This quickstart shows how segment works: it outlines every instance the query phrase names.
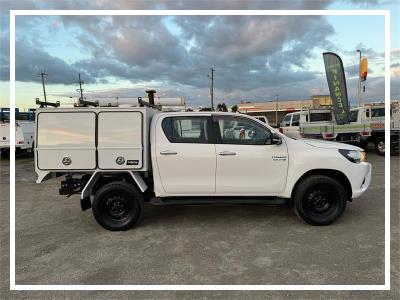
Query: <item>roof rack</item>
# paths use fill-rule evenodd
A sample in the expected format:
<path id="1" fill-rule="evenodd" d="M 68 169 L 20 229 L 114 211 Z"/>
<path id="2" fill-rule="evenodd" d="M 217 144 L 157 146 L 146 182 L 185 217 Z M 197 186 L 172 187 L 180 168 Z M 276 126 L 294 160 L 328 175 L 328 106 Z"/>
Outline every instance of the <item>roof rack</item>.
<path id="1" fill-rule="evenodd" d="M 40 105 L 40 108 L 43 108 L 48 106 L 55 107 L 59 107 L 60 105 L 60 101 L 56 101 L 55 103 L 51 102 L 47 102 L 47 101 L 44 102 L 39 100 L 39 98 L 35 98 L 37 106 L 38 105 Z"/>

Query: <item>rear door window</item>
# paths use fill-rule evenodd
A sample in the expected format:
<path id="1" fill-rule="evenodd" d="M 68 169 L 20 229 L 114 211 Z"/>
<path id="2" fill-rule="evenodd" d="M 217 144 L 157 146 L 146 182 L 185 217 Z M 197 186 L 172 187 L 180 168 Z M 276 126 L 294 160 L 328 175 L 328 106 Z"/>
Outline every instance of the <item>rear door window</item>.
<path id="1" fill-rule="evenodd" d="M 377 117 L 384 117 L 385 115 L 385 109 L 383 108 L 372 108 L 372 118 Z"/>
<path id="2" fill-rule="evenodd" d="M 210 139 L 209 136 L 209 132 L 208 117 L 201 117 L 195 116 L 193 117 L 169 117 L 165 118 L 162 122 L 162 128 L 166 137 L 170 142 L 175 143 L 209 143 Z"/>

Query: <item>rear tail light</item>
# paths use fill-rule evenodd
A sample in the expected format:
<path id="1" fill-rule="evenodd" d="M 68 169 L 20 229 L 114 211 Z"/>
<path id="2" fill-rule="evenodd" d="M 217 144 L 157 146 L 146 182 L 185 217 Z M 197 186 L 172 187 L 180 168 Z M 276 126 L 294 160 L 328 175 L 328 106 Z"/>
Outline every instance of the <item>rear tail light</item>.
<path id="1" fill-rule="evenodd" d="M 372 134 L 368 131 L 363 131 L 359 134 L 361 134 L 361 136 L 369 136 Z"/>
<path id="2" fill-rule="evenodd" d="M 280 127 L 279 126 L 278 131 L 281 133 L 283 133 L 283 129 Z"/>
<path id="3" fill-rule="evenodd" d="M 331 133 L 326 133 L 323 135 L 324 139 L 334 139 L 335 138 L 335 134 Z"/>
<path id="4" fill-rule="evenodd" d="M 18 144 L 24 144 L 24 141 L 18 141 Z"/>

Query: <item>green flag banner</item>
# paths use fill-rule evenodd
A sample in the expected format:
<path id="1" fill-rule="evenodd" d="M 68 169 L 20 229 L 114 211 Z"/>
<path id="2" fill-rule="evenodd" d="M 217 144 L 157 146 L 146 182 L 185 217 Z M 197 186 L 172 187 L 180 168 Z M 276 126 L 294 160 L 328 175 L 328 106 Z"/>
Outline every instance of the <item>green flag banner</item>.
<path id="1" fill-rule="evenodd" d="M 327 52 L 323 54 L 327 80 L 332 100 L 333 108 L 337 124 L 344 124 L 349 123 L 349 109 L 347 91 L 346 81 L 345 76 L 343 65 L 341 58 L 336 54 L 331 52 Z"/>

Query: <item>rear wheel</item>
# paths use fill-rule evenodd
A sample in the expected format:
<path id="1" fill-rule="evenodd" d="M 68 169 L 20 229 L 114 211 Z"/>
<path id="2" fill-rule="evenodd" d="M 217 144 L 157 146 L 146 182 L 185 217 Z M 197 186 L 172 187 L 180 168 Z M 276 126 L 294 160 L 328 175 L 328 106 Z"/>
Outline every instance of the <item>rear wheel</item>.
<path id="1" fill-rule="evenodd" d="M 296 189 L 294 197 L 294 208 L 297 215 L 306 222 L 312 225 L 329 225 L 338 219 L 346 209 L 347 197 L 345 190 L 341 184 L 335 180 L 327 176 L 319 175 L 315 175 L 306 178 L 300 183 Z"/>
<path id="2" fill-rule="evenodd" d="M 99 224 L 106 229 L 113 231 L 117 231 L 126 230 L 134 226 L 141 218 L 143 211 L 143 196 L 133 185 L 125 182 L 112 182 L 104 186 L 95 194 L 92 206 L 93 215 Z"/>
<path id="3" fill-rule="evenodd" d="M 385 154 L 385 138 L 383 137 L 379 137 L 381 138 L 376 139 L 375 144 L 375 152 L 379 155 L 384 156 Z"/>

